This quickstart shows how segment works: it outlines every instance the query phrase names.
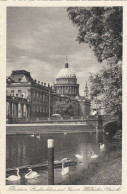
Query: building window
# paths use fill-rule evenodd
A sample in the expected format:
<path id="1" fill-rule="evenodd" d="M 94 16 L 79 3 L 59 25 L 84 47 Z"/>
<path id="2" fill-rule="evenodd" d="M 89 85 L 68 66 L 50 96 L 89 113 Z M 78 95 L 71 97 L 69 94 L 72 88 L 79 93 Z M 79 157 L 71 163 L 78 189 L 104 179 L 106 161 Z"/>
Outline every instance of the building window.
<path id="1" fill-rule="evenodd" d="M 37 104 L 37 112 L 39 112 L 39 106 Z"/>
<path id="2" fill-rule="evenodd" d="M 35 99 L 35 91 L 33 91 L 33 99 Z"/>
<path id="3" fill-rule="evenodd" d="M 36 91 L 34 94 L 34 99 L 36 99 Z"/>
<path id="4" fill-rule="evenodd" d="M 46 113 L 48 113 L 48 108 L 46 106 Z"/>
<path id="5" fill-rule="evenodd" d="M 33 112 L 35 112 L 35 105 L 33 105 Z"/>
<path id="6" fill-rule="evenodd" d="M 43 94 L 43 101 L 45 101 L 45 94 Z"/>
<path id="7" fill-rule="evenodd" d="M 47 101 L 48 103 L 49 96 L 48 94 L 47 97 Z M 52 98 L 51 95 L 50 98 Z"/>
<path id="8" fill-rule="evenodd" d="M 42 112 L 42 104 L 40 107 L 40 112 Z"/>
<path id="9" fill-rule="evenodd" d="M 36 97 L 38 100 L 39 93 L 37 91 Z"/>
<path id="10" fill-rule="evenodd" d="M 45 107 L 43 105 L 43 113 L 45 113 Z"/>
<path id="11" fill-rule="evenodd" d="M 14 90 L 11 90 L 11 95 L 14 95 Z"/>

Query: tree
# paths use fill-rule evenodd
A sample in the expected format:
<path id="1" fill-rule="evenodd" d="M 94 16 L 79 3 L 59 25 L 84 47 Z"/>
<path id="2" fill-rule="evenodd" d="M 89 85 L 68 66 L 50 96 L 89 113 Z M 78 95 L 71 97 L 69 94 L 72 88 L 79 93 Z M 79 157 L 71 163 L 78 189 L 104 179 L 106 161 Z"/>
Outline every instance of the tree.
<path id="1" fill-rule="evenodd" d="M 77 106 L 75 102 L 71 102 L 67 100 L 67 101 L 62 102 L 58 102 L 54 105 L 55 113 L 60 114 L 63 116 L 65 115 L 74 116 L 77 112 Z"/>
<path id="2" fill-rule="evenodd" d="M 108 65 L 107 66 L 102 68 L 102 70 L 98 73 L 90 76 L 91 88 L 91 96 L 94 97 L 101 95 L 102 97 L 102 99 L 105 104 L 106 109 L 108 113 L 114 113 L 119 116 L 120 119 L 122 112 L 122 62 L 119 61 L 117 64 L 112 64 L 112 66 Z"/>
<path id="3" fill-rule="evenodd" d="M 73 24 L 77 27 L 79 31 L 78 30 L 77 40 L 81 43 L 88 43 L 89 45 L 93 50 L 99 62 L 103 62 L 101 61 L 106 60 L 112 61 L 116 63 L 120 60 L 122 60 L 122 7 L 95 7 L 89 8 L 75 7 L 71 7 L 67 9 L 67 10 L 69 18 L 72 20 Z"/>
<path id="4" fill-rule="evenodd" d="M 122 7 L 95 7 L 89 8 L 75 7 L 71 7 L 67 9 L 69 18 L 71 19 L 74 25 L 78 28 L 78 32 L 77 39 L 80 43 L 88 43 L 90 47 L 93 51 L 99 62 L 106 61 L 106 66 L 103 66 L 101 70 L 97 73 L 90 76 L 91 90 L 91 97 L 94 98 L 101 95 L 104 102 L 108 112 L 112 112 L 118 115 L 121 121 L 122 107 Z"/>

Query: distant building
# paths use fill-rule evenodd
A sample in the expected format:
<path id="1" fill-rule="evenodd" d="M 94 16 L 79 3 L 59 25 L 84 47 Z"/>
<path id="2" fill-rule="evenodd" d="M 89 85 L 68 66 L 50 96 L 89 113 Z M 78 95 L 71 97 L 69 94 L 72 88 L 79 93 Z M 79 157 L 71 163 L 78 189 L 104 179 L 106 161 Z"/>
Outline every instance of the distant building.
<path id="1" fill-rule="evenodd" d="M 90 100 L 89 100 L 84 97 L 80 97 L 79 94 L 79 84 L 77 84 L 77 79 L 75 73 L 72 73 L 71 69 L 69 68 L 68 63 L 65 63 L 65 68 L 61 70 L 58 74 L 56 78 L 56 82 L 53 87 L 48 84 L 38 81 L 38 82 L 31 77 L 30 72 L 28 72 L 24 70 L 20 70 L 12 71 L 12 74 L 8 77 L 7 78 L 6 82 L 7 108 L 7 113 L 8 117 L 11 117 L 11 119 L 23 120 L 31 120 L 42 119 L 47 117 L 51 117 L 51 115 L 55 113 L 54 105 L 59 101 L 60 102 L 68 100 L 71 102 L 75 102 L 76 108 L 77 106 L 76 110 L 75 115 L 80 116 L 85 116 L 90 114 Z"/>
<path id="2" fill-rule="evenodd" d="M 59 96 L 57 96 L 57 94 L 53 96 L 53 89 L 49 86 L 50 85 L 46 86 L 46 83 L 41 82 L 38 82 L 31 77 L 30 73 L 24 70 L 19 70 L 17 71 L 12 71 L 12 74 L 7 79 L 7 96 L 11 95 L 12 96 L 22 97 L 30 102 L 30 118 L 44 117 L 48 117 L 51 112 L 52 114 L 52 104 L 54 100 L 59 100 Z M 49 99 L 50 101 L 52 103 L 49 103 Z M 48 98 L 50 97 L 50 99 Z M 50 96 L 49 95 L 50 93 Z"/>
<path id="3" fill-rule="evenodd" d="M 67 95 L 73 98 L 76 98 L 74 97 L 79 96 L 79 84 L 77 84 L 77 79 L 75 74 L 69 66 L 68 62 L 65 63 L 65 68 L 61 69 L 58 74 L 56 78 L 56 83 L 54 85 L 56 93 L 63 95 Z"/>
<path id="4" fill-rule="evenodd" d="M 89 96 L 89 92 L 88 87 L 86 82 L 85 91 L 84 89 L 84 94 L 85 98 L 87 98 L 88 100 Z"/>

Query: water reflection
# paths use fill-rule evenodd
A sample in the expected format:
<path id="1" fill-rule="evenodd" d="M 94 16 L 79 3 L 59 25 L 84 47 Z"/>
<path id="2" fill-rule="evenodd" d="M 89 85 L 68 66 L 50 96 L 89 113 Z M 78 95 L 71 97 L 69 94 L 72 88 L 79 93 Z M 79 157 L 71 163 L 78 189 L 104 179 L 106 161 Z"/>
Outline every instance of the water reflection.
<path id="1" fill-rule="evenodd" d="M 55 154 L 55 160 L 60 160 L 64 158 L 68 158 L 72 160 L 77 160 L 77 165 L 69 167 L 70 171 L 69 172 L 69 179 L 71 182 L 71 177 L 75 175 L 75 173 L 79 173 L 85 167 L 86 169 L 88 165 L 91 160 L 91 153 L 93 150 L 96 154 L 100 154 L 100 147 L 99 142 L 103 142 L 103 135 L 99 133 L 73 133 L 75 134 L 69 133 L 66 134 L 62 133 L 57 133 L 55 134 L 44 134 L 31 136 L 31 135 L 12 135 L 7 136 L 7 140 L 6 153 L 7 153 L 6 160 L 6 166 L 7 168 L 23 166 L 24 165 L 29 165 L 41 163 L 47 161 L 47 139 L 53 138 L 55 143 L 55 148 L 54 146 Z M 47 181 L 47 170 L 38 170 L 37 172 L 41 175 L 35 179 L 27 180 L 24 177 L 27 172 L 20 172 L 21 178 L 20 182 L 17 183 L 7 182 L 7 184 L 27 184 L 44 185 L 48 184 Z M 67 178 L 61 175 L 61 168 L 57 168 L 56 170 L 55 168 L 55 184 L 57 184 L 61 182 Z M 75 156 L 75 154 L 80 154 L 82 150 L 83 154 L 83 159 L 82 163 L 79 163 L 79 162 Z"/>

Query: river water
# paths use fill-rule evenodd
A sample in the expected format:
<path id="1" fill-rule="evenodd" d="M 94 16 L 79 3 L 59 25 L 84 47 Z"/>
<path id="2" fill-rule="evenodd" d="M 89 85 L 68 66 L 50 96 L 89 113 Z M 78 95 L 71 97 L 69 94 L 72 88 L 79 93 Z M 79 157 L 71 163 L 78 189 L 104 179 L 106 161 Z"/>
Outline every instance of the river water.
<path id="1" fill-rule="evenodd" d="M 85 167 L 86 169 L 88 165 L 91 161 L 91 151 L 93 151 L 97 154 L 99 155 L 100 154 L 100 150 L 99 143 L 103 143 L 103 133 L 81 132 L 83 133 L 66 133 L 68 134 L 60 133 L 52 133 L 37 135 L 7 135 L 6 158 L 6 167 L 9 168 L 18 167 L 26 165 L 30 165 L 42 163 L 47 161 L 47 140 L 53 138 L 55 143 L 54 148 L 54 154 L 55 160 L 60 160 L 64 158 L 67 158 L 73 160 L 77 160 L 74 154 L 80 154 L 81 150 L 83 153 L 83 159 L 82 163 L 77 162 L 77 164 L 69 167 L 69 180 L 70 182 L 72 177 L 81 171 Z M 35 170 L 41 175 L 35 179 L 27 180 L 23 176 L 28 172 L 20 172 L 21 177 L 20 181 L 16 182 L 12 182 L 8 181 L 5 183 L 7 184 L 34 185 L 47 185 L 48 183 L 48 174 L 47 170 Z M 67 177 L 61 175 L 61 168 L 56 168 L 54 172 L 55 176 L 55 184 L 61 184 Z M 15 174 L 17 173 L 15 172 L 11 172 L 11 174 Z M 10 174 L 7 174 L 7 178 L 10 175 Z"/>

